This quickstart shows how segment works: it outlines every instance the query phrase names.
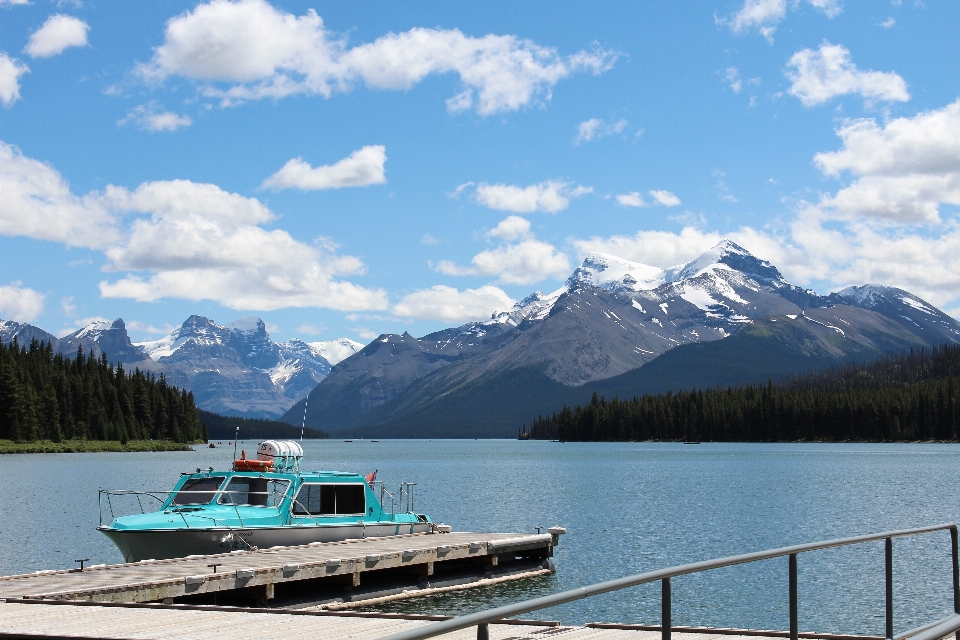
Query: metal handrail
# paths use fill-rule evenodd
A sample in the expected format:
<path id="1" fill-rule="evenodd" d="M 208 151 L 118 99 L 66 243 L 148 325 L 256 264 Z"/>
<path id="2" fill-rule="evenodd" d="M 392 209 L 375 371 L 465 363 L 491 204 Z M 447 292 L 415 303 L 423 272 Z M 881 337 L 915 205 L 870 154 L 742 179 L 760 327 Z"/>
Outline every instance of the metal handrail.
<path id="1" fill-rule="evenodd" d="M 907 536 L 944 530 L 950 530 L 953 570 L 954 613 L 960 614 L 960 561 L 958 557 L 958 528 L 954 522 L 932 526 L 857 536 L 803 544 L 703 561 L 647 572 L 478 612 L 383 637 L 381 640 L 422 640 L 477 625 L 477 640 L 489 640 L 487 624 L 501 619 L 523 614 L 601 594 L 657 581 L 662 581 L 662 612 L 661 631 L 663 640 L 671 640 L 671 616 L 670 579 L 682 575 L 785 556 L 789 557 L 790 638 L 794 640 L 798 639 L 797 590 L 797 554 L 805 552 L 852 545 L 872 541 L 885 540 L 886 578 L 886 638 L 893 638 L 892 563 L 892 539 Z M 911 640 L 936 640 L 942 636 L 931 635 L 938 629 L 945 628 L 944 636 L 957 629 L 949 627 L 953 618 L 948 618 L 936 627 L 916 634 Z"/>
<path id="2" fill-rule="evenodd" d="M 154 491 L 119 490 L 109 490 L 99 489 L 98 494 L 99 521 L 103 527 L 102 501 L 101 496 L 107 494 L 112 518 L 116 518 L 111 505 L 110 495 L 137 495 L 142 514 L 145 513 L 139 499 L 140 495 L 147 495 L 160 502 L 162 507 L 167 501 L 170 495 L 182 493 L 209 494 L 215 496 L 225 494 L 263 495 L 268 496 L 275 495 L 277 492 L 231 491 L 224 490 L 208 491 L 186 489 Z M 277 509 L 278 516 L 282 517 L 282 505 L 291 490 L 289 486 L 275 506 L 261 505 L 239 505 L 233 502 L 217 504 L 233 507 L 243 528 L 243 521 L 237 506 L 261 506 L 265 508 Z M 188 504 L 179 505 L 171 504 L 167 506 L 180 515 L 186 527 L 191 528 L 182 511 L 179 507 L 195 506 Z M 207 516 L 202 516 L 192 513 L 192 517 L 211 519 L 217 521 L 218 519 Z M 164 494 L 168 497 L 162 499 L 153 494 Z M 209 502 L 196 504 L 205 505 L 213 503 L 214 497 Z"/>

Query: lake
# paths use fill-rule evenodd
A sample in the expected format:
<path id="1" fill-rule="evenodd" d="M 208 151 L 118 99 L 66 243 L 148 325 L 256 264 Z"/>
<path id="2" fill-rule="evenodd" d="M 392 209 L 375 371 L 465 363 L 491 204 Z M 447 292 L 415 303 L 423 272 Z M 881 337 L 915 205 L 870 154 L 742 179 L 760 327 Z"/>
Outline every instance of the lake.
<path id="1" fill-rule="evenodd" d="M 416 482 L 416 509 L 461 531 L 533 532 L 537 526 L 561 525 L 569 529 L 555 553 L 557 575 L 490 588 L 393 604 L 388 610 L 462 613 L 672 565 L 816 540 L 960 521 L 960 444 L 774 444 L 566 443 L 495 440 L 306 441 L 304 467 L 377 473 L 389 488 L 403 481 Z M 182 472 L 202 467 L 228 468 L 233 456 L 232 446 L 188 452 L 3 455 L 0 464 L 0 575 L 73 567 L 75 558 L 91 558 L 91 564 L 122 562 L 119 552 L 98 531 L 97 489 L 169 490 Z M 799 555 L 800 630 L 884 635 L 883 542 Z M 788 629 L 786 557 L 673 579 L 673 624 Z M 895 626 L 897 632 L 946 616 L 952 609 L 948 532 L 894 540 Z M 659 623 L 659 583 L 599 596 L 541 612 L 541 617 L 573 624 L 593 621 Z M 241 447 L 253 452 L 257 444 L 248 440 Z"/>

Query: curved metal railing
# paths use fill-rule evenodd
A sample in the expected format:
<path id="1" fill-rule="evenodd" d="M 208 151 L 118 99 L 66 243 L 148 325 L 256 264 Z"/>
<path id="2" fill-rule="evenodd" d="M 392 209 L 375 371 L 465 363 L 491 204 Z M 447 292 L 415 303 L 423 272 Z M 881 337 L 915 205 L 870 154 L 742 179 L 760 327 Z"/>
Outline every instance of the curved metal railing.
<path id="1" fill-rule="evenodd" d="M 661 628 L 663 640 L 671 640 L 671 578 L 687 574 L 785 556 L 789 557 L 789 587 L 790 639 L 798 639 L 798 625 L 797 554 L 806 552 L 883 540 L 885 541 L 886 594 L 886 638 L 893 640 L 937 640 L 960 630 L 960 564 L 958 560 L 958 527 L 954 522 L 932 526 L 851 537 L 797 545 L 698 562 L 638 574 L 462 616 L 411 630 L 386 636 L 380 640 L 422 640 L 477 625 L 477 640 L 488 640 L 488 623 L 605 593 L 658 581 L 662 583 Z M 892 539 L 944 530 L 950 531 L 952 555 L 954 614 L 934 623 L 894 636 L 893 631 L 893 580 Z"/>

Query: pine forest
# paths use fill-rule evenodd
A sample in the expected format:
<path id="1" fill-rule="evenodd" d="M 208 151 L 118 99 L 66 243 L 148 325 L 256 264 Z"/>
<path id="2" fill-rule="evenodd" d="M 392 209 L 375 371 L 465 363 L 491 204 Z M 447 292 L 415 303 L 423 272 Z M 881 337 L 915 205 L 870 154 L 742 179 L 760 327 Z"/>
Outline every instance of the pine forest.
<path id="1" fill-rule="evenodd" d="M 872 363 L 848 364 L 781 382 L 726 389 L 693 390 L 608 401 L 595 393 L 588 406 L 564 407 L 559 413 L 537 419 L 528 433 L 524 427 L 521 438 L 569 441 L 711 441 L 771 442 L 788 441 L 957 441 L 960 415 L 960 345 L 951 345 L 890 356 Z"/>
<path id="2" fill-rule="evenodd" d="M 78 440 L 110 440 L 125 443 L 129 440 L 167 440 L 179 443 L 202 442 L 206 440 L 206 429 L 200 422 L 192 393 L 169 385 L 162 374 L 158 377 L 138 370 L 128 374 L 119 362 L 116 367 L 109 363 L 105 353 L 98 358 L 79 349 L 74 359 L 54 353 L 51 345 L 33 340 L 27 348 L 15 341 L 0 347 L 0 438 L 16 442 Z"/>

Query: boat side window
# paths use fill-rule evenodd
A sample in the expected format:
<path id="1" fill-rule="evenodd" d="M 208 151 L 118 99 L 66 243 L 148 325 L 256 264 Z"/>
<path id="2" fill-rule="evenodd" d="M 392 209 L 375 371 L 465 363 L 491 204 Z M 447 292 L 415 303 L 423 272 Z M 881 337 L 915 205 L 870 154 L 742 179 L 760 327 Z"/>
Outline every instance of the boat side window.
<path id="1" fill-rule="evenodd" d="M 300 489 L 293 507 L 293 515 L 363 515 L 365 511 L 365 492 L 362 484 L 335 484 L 305 483 Z"/>
<path id="2" fill-rule="evenodd" d="M 173 505 L 182 505 L 207 504 L 213 501 L 215 492 L 219 489 L 223 482 L 223 477 L 204 477 L 202 478 L 191 478 L 186 481 L 174 497 L 171 503 Z"/>
<path id="3" fill-rule="evenodd" d="M 224 504 L 274 507 L 278 506 L 286 493 L 290 481 L 266 478 L 236 476 L 231 478 L 224 491 L 221 495 L 218 502 Z"/>

